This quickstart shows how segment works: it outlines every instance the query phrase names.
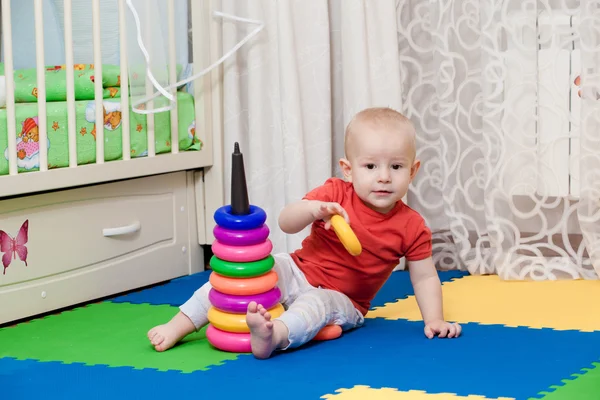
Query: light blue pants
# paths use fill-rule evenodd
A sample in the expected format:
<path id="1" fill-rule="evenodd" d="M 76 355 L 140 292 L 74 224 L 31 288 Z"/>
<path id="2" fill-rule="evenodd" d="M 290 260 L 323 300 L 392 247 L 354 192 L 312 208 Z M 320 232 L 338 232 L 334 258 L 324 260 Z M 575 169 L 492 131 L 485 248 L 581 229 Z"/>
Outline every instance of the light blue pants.
<path id="1" fill-rule="evenodd" d="M 329 324 L 339 325 L 345 331 L 362 326 L 364 322 L 364 317 L 354 306 L 347 296 L 337 291 L 313 287 L 309 284 L 304 275 L 287 253 L 274 255 L 275 261 L 274 269 L 278 276 L 278 286 L 282 294 L 280 301 L 286 310 L 280 317 L 276 318 L 285 324 L 289 331 L 288 339 L 290 343 L 285 349 L 298 347 L 309 341 L 325 326 Z M 181 312 L 188 316 L 198 330 L 208 323 L 207 314 L 211 305 L 207 296 L 212 286 L 208 282 L 193 293 L 193 296 L 180 307 Z"/>

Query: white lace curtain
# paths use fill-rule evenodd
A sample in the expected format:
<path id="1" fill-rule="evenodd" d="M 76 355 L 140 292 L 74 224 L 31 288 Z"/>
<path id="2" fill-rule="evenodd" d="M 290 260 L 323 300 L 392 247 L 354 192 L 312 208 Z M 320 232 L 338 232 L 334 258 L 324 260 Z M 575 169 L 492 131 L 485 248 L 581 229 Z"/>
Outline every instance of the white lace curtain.
<path id="1" fill-rule="evenodd" d="M 409 203 L 426 217 L 434 232 L 436 260 L 441 268 L 466 268 L 472 273 L 496 273 L 505 279 L 597 278 L 600 267 L 600 104 L 598 100 L 600 61 L 600 2 L 591 0 L 569 1 L 504 0 L 406 1 L 397 3 L 398 35 L 401 66 L 403 111 L 419 125 L 419 157 L 425 162 L 411 191 Z"/>
<path id="2" fill-rule="evenodd" d="M 342 154 L 343 128 L 355 111 L 368 106 L 387 105 L 401 110 L 415 122 L 418 130 L 419 156 L 424 163 L 409 193 L 408 204 L 423 214 L 434 233 L 435 260 L 439 268 L 466 269 L 472 273 L 495 273 L 506 279 L 597 278 L 600 267 L 600 93 L 600 13 L 598 0 L 560 1 L 515 0 L 410 0 L 252 1 L 222 0 L 223 11 L 266 21 L 265 33 L 226 62 L 224 73 L 225 157 L 229 157 L 233 141 L 239 141 L 244 149 L 251 201 L 267 209 L 276 251 L 292 251 L 306 232 L 291 238 L 276 229 L 276 216 L 286 202 L 297 200 L 307 191 L 337 172 L 336 163 Z M 247 32 L 226 24 L 223 29 L 224 50 L 232 46 Z M 227 189 L 229 170 L 226 162 Z"/>

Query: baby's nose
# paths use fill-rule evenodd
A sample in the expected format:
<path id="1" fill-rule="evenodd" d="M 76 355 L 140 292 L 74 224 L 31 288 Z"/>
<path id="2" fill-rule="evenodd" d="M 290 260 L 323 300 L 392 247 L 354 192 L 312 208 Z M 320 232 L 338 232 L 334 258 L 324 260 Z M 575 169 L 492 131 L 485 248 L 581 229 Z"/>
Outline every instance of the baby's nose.
<path id="1" fill-rule="evenodd" d="M 390 180 L 390 174 L 388 170 L 387 169 L 385 170 L 380 171 L 379 177 L 379 181 L 382 182 L 386 182 Z"/>

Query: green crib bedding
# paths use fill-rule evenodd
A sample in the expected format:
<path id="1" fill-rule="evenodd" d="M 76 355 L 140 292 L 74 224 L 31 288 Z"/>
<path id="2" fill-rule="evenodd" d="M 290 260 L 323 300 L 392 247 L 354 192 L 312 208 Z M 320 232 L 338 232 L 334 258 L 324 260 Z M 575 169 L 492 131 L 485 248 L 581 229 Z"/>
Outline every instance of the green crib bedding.
<path id="1" fill-rule="evenodd" d="M 38 107 L 37 103 L 21 103 L 15 103 L 17 147 L 17 161 L 19 172 L 39 170 L 39 154 Z M 46 104 L 47 128 L 48 168 L 69 167 L 67 102 L 63 101 L 50 101 Z M 96 162 L 95 111 L 95 100 L 77 100 L 75 104 L 76 113 L 77 161 L 79 165 Z M 103 100 L 104 112 L 104 149 L 106 161 L 122 159 L 122 127 L 120 97 Z M 201 150 L 202 142 L 197 138 L 195 130 L 195 113 L 193 96 L 185 92 L 177 92 L 178 110 L 178 127 L 179 147 L 180 151 Z M 129 111 L 129 129 L 132 158 L 146 156 L 148 148 L 147 143 L 147 118 L 145 114 L 139 114 Z M 171 152 L 171 137 L 170 112 L 154 113 L 155 150 L 157 154 Z M 8 175 L 8 156 L 7 113 L 5 108 L 0 110 L 0 175 Z M 166 99 L 160 98 L 154 101 L 155 108 L 166 104 Z"/>
<path id="2" fill-rule="evenodd" d="M 15 103 L 36 102 L 38 97 L 37 80 L 37 73 L 36 68 L 14 70 L 14 87 Z M 93 100 L 95 96 L 94 82 L 96 78 L 94 64 L 74 64 L 74 91 L 76 100 Z M 46 101 L 66 101 L 66 69 L 64 65 L 60 66 L 45 66 L 45 77 Z M 102 64 L 102 75 L 103 97 L 108 98 L 120 97 L 120 89 L 121 79 L 119 65 Z M 145 87 L 146 80 L 145 69 L 133 67 L 129 87 Z M 4 63 L 0 63 L 0 75 L 4 75 Z M 164 80 L 168 71 L 166 71 L 156 78 Z M 176 65 L 178 75 L 182 69 L 181 65 Z"/>

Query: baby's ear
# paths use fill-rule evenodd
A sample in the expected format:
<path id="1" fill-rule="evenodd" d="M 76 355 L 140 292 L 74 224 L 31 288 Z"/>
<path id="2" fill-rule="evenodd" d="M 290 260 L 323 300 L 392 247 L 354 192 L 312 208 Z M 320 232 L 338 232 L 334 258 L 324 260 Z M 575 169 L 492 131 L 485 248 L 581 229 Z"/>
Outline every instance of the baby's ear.
<path id="1" fill-rule="evenodd" d="M 421 164 L 420 160 L 416 159 L 413 164 L 411 168 L 410 179 L 412 181 L 416 175 L 416 174 L 419 169 L 421 165 Z"/>
<path id="2" fill-rule="evenodd" d="M 352 170 L 350 162 L 346 159 L 342 157 L 339 161 L 339 164 L 345 179 L 349 182 L 352 182 Z"/>

